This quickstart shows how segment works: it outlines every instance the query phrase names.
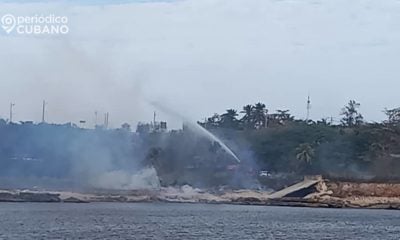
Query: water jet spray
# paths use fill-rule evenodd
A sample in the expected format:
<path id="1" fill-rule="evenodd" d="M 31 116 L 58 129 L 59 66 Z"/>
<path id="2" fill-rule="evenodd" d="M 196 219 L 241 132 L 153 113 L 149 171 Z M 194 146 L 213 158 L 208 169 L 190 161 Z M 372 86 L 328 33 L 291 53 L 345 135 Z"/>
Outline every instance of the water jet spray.
<path id="1" fill-rule="evenodd" d="M 209 131 L 197 123 L 194 122 L 189 120 L 185 117 L 180 114 L 161 104 L 153 101 L 154 102 L 149 102 L 151 105 L 170 115 L 177 117 L 183 121 L 187 126 L 193 130 L 198 134 L 212 141 L 219 143 L 223 150 L 232 157 L 239 163 L 241 162 L 240 160 L 232 150 L 221 140 Z"/>

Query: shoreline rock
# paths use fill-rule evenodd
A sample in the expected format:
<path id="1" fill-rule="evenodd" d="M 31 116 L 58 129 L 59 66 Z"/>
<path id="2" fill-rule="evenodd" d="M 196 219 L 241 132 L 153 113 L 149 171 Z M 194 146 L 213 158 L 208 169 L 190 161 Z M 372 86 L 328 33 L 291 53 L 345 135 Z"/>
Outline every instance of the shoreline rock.
<path id="1" fill-rule="evenodd" d="M 224 204 L 228 204 L 269 206 L 307 207 L 330 208 L 354 208 L 377 209 L 396 209 L 400 210 L 400 184 L 368 183 L 338 182 L 330 181 L 318 176 L 314 176 L 289 187 L 273 193 L 269 192 L 245 189 L 239 190 L 228 190 L 216 192 L 193 188 L 189 186 L 184 186 L 177 188 L 172 187 L 149 190 L 133 190 L 125 191 L 121 190 L 117 191 L 113 190 L 94 190 L 86 193 L 70 192 L 55 192 L 7 190 L 0 191 L 0 202 L 51 202 L 74 203 L 105 202 L 139 203 L 148 202 L 187 203 Z M 381 196 L 376 196 L 378 192 Z"/>
<path id="2" fill-rule="evenodd" d="M 61 200 L 58 194 L 48 193 L 28 192 L 0 192 L 0 202 L 61 202 Z"/>

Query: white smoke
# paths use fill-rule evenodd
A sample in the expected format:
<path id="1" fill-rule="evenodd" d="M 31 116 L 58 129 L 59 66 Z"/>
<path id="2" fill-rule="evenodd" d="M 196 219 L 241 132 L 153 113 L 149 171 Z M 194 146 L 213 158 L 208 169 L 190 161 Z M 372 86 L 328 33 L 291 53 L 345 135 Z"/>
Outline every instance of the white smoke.
<path id="1" fill-rule="evenodd" d="M 145 189 L 156 189 L 160 188 L 160 182 L 155 169 L 153 168 L 145 168 L 133 174 L 122 170 L 111 171 L 100 174 L 96 176 L 91 179 L 90 183 L 92 187 L 106 189 L 124 190 Z"/>

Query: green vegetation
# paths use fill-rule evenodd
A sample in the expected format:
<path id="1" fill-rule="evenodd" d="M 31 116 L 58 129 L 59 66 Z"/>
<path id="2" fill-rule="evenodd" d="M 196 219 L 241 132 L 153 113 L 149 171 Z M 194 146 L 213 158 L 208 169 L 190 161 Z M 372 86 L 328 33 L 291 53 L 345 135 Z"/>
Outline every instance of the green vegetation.
<path id="1" fill-rule="evenodd" d="M 295 176 L 299 177 L 310 174 L 320 174 L 331 177 L 351 179 L 400 179 L 400 108 L 392 109 L 384 109 L 388 119 L 380 123 L 371 123 L 365 122 L 360 111 L 361 105 L 352 99 L 341 111 L 342 118 L 339 124 L 335 124 L 327 119 L 317 121 L 296 119 L 291 115 L 289 110 L 278 110 L 274 113 L 270 113 L 265 104 L 259 103 L 244 106 L 241 111 L 230 109 L 221 114 L 215 114 L 199 124 L 222 139 L 238 156 L 243 161 L 235 172 L 227 171 L 230 165 L 235 164 L 234 160 L 224 153 L 218 145 L 201 138 L 187 129 L 164 133 L 155 133 L 148 135 L 146 139 L 152 139 L 148 146 L 158 146 L 150 151 L 146 161 L 156 167 L 165 184 L 183 184 L 187 183 L 195 185 L 200 182 L 207 185 L 213 185 L 226 183 L 235 179 L 241 185 L 251 179 L 256 179 L 259 171 L 267 171 L 275 175 L 290 177 Z"/>
<path id="2" fill-rule="evenodd" d="M 385 178 L 400 178 L 400 108 L 383 110 L 387 116 L 387 120 L 380 123 L 371 123 L 365 122 L 362 115 L 359 111 L 361 104 L 352 100 L 342 109 L 340 125 L 326 119 L 318 121 L 295 119 L 288 110 L 278 110 L 274 113 L 269 113 L 264 104 L 260 103 L 244 106 L 239 118 L 235 110 L 231 109 L 220 115 L 216 114 L 200 124 L 223 138 L 231 139 L 238 146 L 235 150 L 240 156 L 241 146 L 238 142 L 246 142 L 246 146 L 252 151 L 256 165 L 260 168 L 275 172 L 295 173 L 300 175 L 309 174 L 322 174 L 341 177 L 358 178 L 370 177 Z"/>
<path id="3" fill-rule="evenodd" d="M 400 108 L 384 109 L 387 119 L 380 123 L 365 122 L 360 112 L 361 105 L 352 99 L 342 110 L 340 124 L 335 124 L 327 118 L 317 121 L 296 119 L 288 110 L 269 111 L 264 103 L 245 105 L 242 110 L 228 109 L 225 113 L 215 114 L 199 124 L 217 136 L 233 150 L 241 160 L 240 164 L 222 149 L 219 144 L 201 136 L 188 127 L 178 130 L 167 131 L 151 124 L 139 124 L 136 133 L 132 133 L 128 124 L 124 124 L 120 129 L 107 130 L 100 128 L 93 130 L 79 128 L 73 125 L 35 124 L 28 122 L 16 124 L 0 120 L 0 178 L 29 178 L 45 179 L 47 183 L 53 183 L 59 180 L 63 183 L 80 184 L 94 175 L 110 171 L 122 170 L 132 173 L 146 166 L 155 166 L 163 185 L 177 185 L 188 184 L 201 187 L 228 184 L 234 186 L 246 187 L 253 186 L 257 179 L 271 186 L 276 184 L 270 181 L 274 176 L 294 180 L 310 174 L 321 174 L 326 176 L 351 179 L 400 179 Z M 259 178 L 260 171 L 268 172 L 267 177 Z"/>

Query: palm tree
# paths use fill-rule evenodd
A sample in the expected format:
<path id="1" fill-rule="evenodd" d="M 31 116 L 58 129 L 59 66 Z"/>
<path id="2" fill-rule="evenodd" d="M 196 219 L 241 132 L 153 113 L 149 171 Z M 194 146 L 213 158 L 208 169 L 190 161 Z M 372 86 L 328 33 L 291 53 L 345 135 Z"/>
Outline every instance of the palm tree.
<path id="1" fill-rule="evenodd" d="M 308 164 L 311 164 L 312 160 L 314 157 L 315 153 L 314 149 L 312 145 L 308 143 L 302 143 L 304 144 L 300 144 L 296 149 L 296 159 L 300 161 L 304 162 Z"/>
<path id="2" fill-rule="evenodd" d="M 268 110 L 266 108 L 265 104 L 258 102 L 260 103 L 256 103 L 253 110 L 254 122 L 256 128 L 258 128 L 265 127 L 266 123 L 266 118 Z"/>
<path id="3" fill-rule="evenodd" d="M 253 117 L 254 106 L 249 104 L 250 105 L 245 105 L 242 111 L 240 112 L 245 114 L 244 115 L 241 119 L 240 121 L 243 123 L 246 128 L 254 128 L 254 115 Z"/>
<path id="4" fill-rule="evenodd" d="M 360 103 L 358 103 L 354 100 L 350 100 L 348 104 L 342 110 L 341 115 L 343 115 L 343 117 L 341 121 L 342 123 L 342 125 L 349 127 L 357 126 L 363 123 L 363 116 L 359 113 L 357 109 L 360 107 Z"/>
<path id="5" fill-rule="evenodd" d="M 233 109 L 227 109 L 225 113 L 221 115 L 221 119 L 220 122 L 222 127 L 230 128 L 234 128 L 238 126 L 237 125 L 238 121 L 236 117 L 238 116 L 237 111 Z"/>

